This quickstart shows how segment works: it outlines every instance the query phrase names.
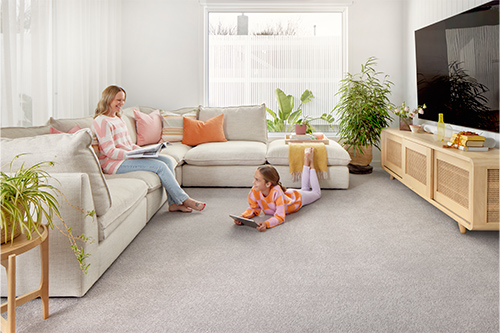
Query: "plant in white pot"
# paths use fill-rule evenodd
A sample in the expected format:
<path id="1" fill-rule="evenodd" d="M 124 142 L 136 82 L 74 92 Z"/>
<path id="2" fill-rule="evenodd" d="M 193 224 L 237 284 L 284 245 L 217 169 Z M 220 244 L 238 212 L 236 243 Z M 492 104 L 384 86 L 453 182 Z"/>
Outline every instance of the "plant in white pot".
<path id="1" fill-rule="evenodd" d="M 83 272 L 86 273 L 89 266 L 84 263 L 89 254 L 84 253 L 83 248 L 78 247 L 77 241 L 88 242 L 93 242 L 93 239 L 89 238 L 84 235 L 74 236 L 71 229 L 61 217 L 58 209 L 59 203 L 55 195 L 60 194 L 67 203 L 87 216 L 94 218 L 95 211 L 85 212 L 79 208 L 71 205 L 59 189 L 48 183 L 48 179 L 52 178 L 44 168 L 52 166 L 54 162 L 46 161 L 37 163 L 27 168 L 23 163 L 18 170 L 12 170 L 13 161 L 23 154 L 19 154 L 10 163 L 10 173 L 0 172 L 0 184 L 1 192 L 0 196 L 1 236 L 1 244 L 13 242 L 15 238 L 21 234 L 25 234 L 28 239 L 33 239 L 33 233 L 39 233 L 39 228 L 44 218 L 51 229 L 55 227 L 69 239 L 69 245 L 73 250 Z M 64 229 L 59 228 L 54 222 L 56 218 L 61 221 Z"/>
<path id="2" fill-rule="evenodd" d="M 388 80 L 388 75 L 379 78 L 383 73 L 375 71 L 376 57 L 371 57 L 361 67 L 361 72 L 356 74 L 347 73 L 345 78 L 340 81 L 341 85 L 337 94 L 340 95 L 340 101 L 331 112 L 336 112 L 340 119 L 339 126 L 339 133 L 340 141 L 351 156 L 349 167 L 351 173 L 370 173 L 372 169 L 370 165 L 372 158 L 372 147 L 374 146 L 380 150 L 379 142 L 382 129 L 389 126 L 392 119 L 388 111 L 394 107 L 389 100 L 392 82 Z"/>

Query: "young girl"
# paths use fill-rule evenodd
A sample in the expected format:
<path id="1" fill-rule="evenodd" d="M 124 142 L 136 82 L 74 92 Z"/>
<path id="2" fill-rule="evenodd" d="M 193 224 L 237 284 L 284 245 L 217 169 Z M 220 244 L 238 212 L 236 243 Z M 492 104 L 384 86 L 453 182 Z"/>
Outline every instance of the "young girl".
<path id="1" fill-rule="evenodd" d="M 304 154 L 304 163 L 300 190 L 294 189 L 286 189 L 281 183 L 279 174 L 275 168 L 269 165 L 262 166 L 257 169 L 254 176 L 253 186 L 248 196 L 250 206 L 241 216 L 247 218 L 259 215 L 262 209 L 266 215 L 274 215 L 264 222 L 260 222 L 257 229 L 263 233 L 268 228 L 274 227 L 285 221 L 285 215 L 298 211 L 303 206 L 309 204 L 317 200 L 321 197 L 321 190 L 313 162 L 314 148 L 306 148 Z M 235 224 L 241 224 L 241 222 L 234 220 Z"/>
<path id="2" fill-rule="evenodd" d="M 168 195 L 167 202 L 169 206 L 169 211 L 175 211 L 190 212 L 193 210 L 202 211 L 207 204 L 190 198 L 179 185 L 175 178 L 174 169 L 174 165 L 171 159 L 165 156 L 159 156 L 155 158 L 127 159 L 125 152 L 140 148 L 132 142 L 125 123 L 121 118 L 122 106 L 125 104 L 126 94 L 123 88 L 116 86 L 109 86 L 102 92 L 102 96 L 97 106 L 92 126 L 92 130 L 95 134 L 99 143 L 99 161 L 104 173 L 109 174 L 118 174 L 141 170 L 153 172 L 157 174 Z"/>

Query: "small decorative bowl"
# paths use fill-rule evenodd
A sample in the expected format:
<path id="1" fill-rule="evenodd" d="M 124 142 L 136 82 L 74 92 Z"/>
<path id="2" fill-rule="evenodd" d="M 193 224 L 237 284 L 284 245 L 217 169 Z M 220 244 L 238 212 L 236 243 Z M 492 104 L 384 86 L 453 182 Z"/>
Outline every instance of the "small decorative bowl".
<path id="1" fill-rule="evenodd" d="M 410 125 L 410 130 L 411 128 L 412 133 L 416 133 L 420 132 L 422 126 L 420 125 Z"/>

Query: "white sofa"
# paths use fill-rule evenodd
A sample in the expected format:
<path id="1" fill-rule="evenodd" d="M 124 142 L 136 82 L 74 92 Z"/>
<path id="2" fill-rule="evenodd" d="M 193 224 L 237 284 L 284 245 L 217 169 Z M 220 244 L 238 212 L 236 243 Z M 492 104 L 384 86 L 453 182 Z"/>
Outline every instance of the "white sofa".
<path id="1" fill-rule="evenodd" d="M 83 296 L 122 252 L 166 201 L 166 195 L 157 176 L 148 172 L 135 172 L 119 175 L 103 175 L 92 145 L 92 136 L 89 128 L 92 122 L 92 116 L 75 119 L 50 119 L 45 126 L 21 128 L 21 127 L 0 128 L 2 171 L 8 171 L 8 163 L 15 155 L 25 152 L 29 154 L 19 159 L 29 164 L 45 160 L 53 160 L 57 164 L 48 171 L 54 179 L 54 185 L 61 189 L 71 204 L 86 211 L 97 210 L 95 221 L 60 200 L 61 215 L 77 235 L 82 233 L 95 239 L 94 243 L 84 245 L 85 252 L 91 254 L 87 261 L 90 265 L 87 275 L 82 273 L 66 238 L 57 231 L 50 232 L 49 249 L 49 296 Z M 288 172 L 287 147 L 282 139 L 268 140 L 265 107 L 261 105 L 223 108 L 186 108 L 175 111 L 179 114 L 195 111 L 198 119 L 205 121 L 224 112 L 224 132 L 227 142 L 211 142 L 192 147 L 176 142 L 161 152 L 177 162 L 176 177 L 181 186 L 192 187 L 250 187 L 255 168 L 268 162 L 278 167 L 285 186 L 297 187 Z M 331 141 L 327 148 L 329 177 L 320 181 L 322 188 L 347 189 L 349 185 L 349 174 L 347 166 L 350 160 L 349 155 L 337 142 Z M 19 256 L 17 272 L 17 290 L 19 294 L 35 289 L 39 283 L 39 248 Z M 133 141 L 137 139 L 135 119 L 131 108 L 124 110 L 124 117 Z M 66 133 L 77 124 L 82 129 L 73 134 L 48 134 L 51 126 Z M 6 295 L 6 279 L 2 279 L 2 296 Z M 134 107 L 145 113 L 152 112 L 152 108 Z"/>

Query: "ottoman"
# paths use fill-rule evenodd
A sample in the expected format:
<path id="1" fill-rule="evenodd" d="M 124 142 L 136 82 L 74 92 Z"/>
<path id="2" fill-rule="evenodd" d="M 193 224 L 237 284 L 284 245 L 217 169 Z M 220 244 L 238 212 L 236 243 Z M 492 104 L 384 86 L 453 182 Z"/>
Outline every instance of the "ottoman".
<path id="1" fill-rule="evenodd" d="M 347 166 L 351 159 L 347 151 L 343 148 L 335 141 L 329 139 L 329 144 L 326 145 L 327 155 L 327 165 L 328 179 L 320 179 L 320 184 L 322 189 L 348 189 L 349 185 L 349 170 Z M 268 143 L 268 147 L 266 157 L 267 162 L 275 167 L 280 174 L 282 184 L 287 187 L 296 188 L 300 188 L 300 181 L 293 182 L 293 180 L 289 170 L 288 155 L 288 146 L 285 142 L 285 139 L 276 139 Z"/>

